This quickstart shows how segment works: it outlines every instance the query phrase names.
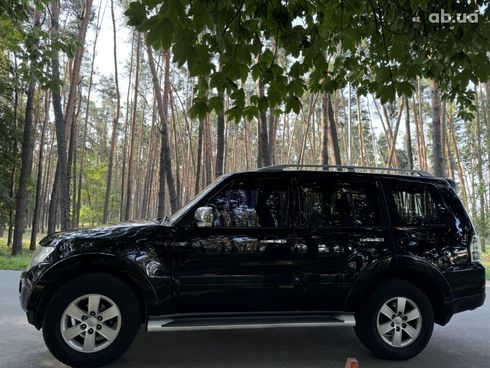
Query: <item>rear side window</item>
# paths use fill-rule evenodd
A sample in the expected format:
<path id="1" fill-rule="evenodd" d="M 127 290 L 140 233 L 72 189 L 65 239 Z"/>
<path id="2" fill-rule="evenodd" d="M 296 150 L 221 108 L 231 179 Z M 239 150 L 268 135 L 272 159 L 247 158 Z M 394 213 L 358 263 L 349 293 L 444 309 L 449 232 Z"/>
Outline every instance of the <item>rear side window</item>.
<path id="1" fill-rule="evenodd" d="M 432 186 L 414 183 L 398 183 L 390 182 L 387 186 L 388 202 L 390 206 L 391 220 L 392 224 L 396 226 L 422 226 L 447 224 L 447 212 L 443 201 Z"/>
<path id="2" fill-rule="evenodd" d="M 320 228 L 346 226 L 371 226 L 380 224 L 380 220 L 378 206 L 376 199 L 376 187 L 369 183 L 365 185 L 326 181 L 313 181 L 306 183 L 300 183 L 298 187 L 299 191 L 299 208 L 300 212 L 299 221 L 301 227 L 316 228 Z"/>

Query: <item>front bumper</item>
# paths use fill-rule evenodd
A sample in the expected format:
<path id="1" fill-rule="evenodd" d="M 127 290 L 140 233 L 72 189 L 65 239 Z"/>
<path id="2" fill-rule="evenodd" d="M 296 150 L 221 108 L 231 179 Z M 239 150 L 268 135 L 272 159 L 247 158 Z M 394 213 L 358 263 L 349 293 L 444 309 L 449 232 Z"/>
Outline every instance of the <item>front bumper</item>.
<path id="1" fill-rule="evenodd" d="M 28 322 L 34 325 L 39 328 L 39 321 L 36 320 L 36 310 L 30 310 L 29 302 L 31 298 L 34 288 L 32 283 L 28 276 L 28 271 L 23 271 L 19 283 L 19 296 L 21 308 L 26 312 Z"/>
<path id="2" fill-rule="evenodd" d="M 22 308 L 25 312 L 27 312 L 27 308 L 28 302 L 33 290 L 33 288 L 32 284 L 27 275 L 27 271 L 23 271 L 21 275 L 19 283 L 19 294 L 20 304 Z"/>
<path id="3" fill-rule="evenodd" d="M 34 325 L 37 329 L 41 329 L 42 318 L 42 314 L 38 312 L 42 309 L 41 306 L 43 299 L 45 287 L 44 283 L 40 279 L 40 277 L 49 266 L 49 264 L 39 264 L 26 271 L 22 272 L 19 283 L 19 299 L 21 308 L 26 312 L 28 322 Z"/>

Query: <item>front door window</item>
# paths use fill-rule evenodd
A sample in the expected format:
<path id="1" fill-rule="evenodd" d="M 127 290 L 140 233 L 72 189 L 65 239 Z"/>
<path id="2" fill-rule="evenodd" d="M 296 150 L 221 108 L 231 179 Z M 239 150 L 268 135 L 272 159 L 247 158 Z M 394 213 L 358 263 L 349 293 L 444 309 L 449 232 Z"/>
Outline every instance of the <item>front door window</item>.
<path id="1" fill-rule="evenodd" d="M 213 225 L 216 227 L 241 227 L 264 228 L 276 228 L 289 226 L 288 210 L 289 205 L 288 186 L 272 180 L 251 180 L 247 182 L 237 181 L 208 202 L 207 206 L 212 207 L 214 211 L 214 220 Z"/>

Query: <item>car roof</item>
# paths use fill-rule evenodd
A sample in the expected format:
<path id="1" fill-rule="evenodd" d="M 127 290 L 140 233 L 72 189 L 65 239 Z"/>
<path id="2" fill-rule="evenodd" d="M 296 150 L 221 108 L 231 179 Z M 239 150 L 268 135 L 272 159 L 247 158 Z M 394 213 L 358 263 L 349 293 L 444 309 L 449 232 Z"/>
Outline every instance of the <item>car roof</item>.
<path id="1" fill-rule="evenodd" d="M 451 184 L 446 178 L 433 176 L 420 176 L 397 174 L 374 173 L 366 172 L 350 172 L 334 171 L 312 170 L 294 169 L 296 170 L 264 170 L 244 171 L 227 174 L 227 176 L 238 178 L 247 177 L 276 178 L 287 177 L 291 178 L 304 177 L 319 177 L 346 178 L 368 178 L 373 180 L 380 179 L 390 179 L 404 181 L 431 183 L 437 183 L 446 185 Z"/>

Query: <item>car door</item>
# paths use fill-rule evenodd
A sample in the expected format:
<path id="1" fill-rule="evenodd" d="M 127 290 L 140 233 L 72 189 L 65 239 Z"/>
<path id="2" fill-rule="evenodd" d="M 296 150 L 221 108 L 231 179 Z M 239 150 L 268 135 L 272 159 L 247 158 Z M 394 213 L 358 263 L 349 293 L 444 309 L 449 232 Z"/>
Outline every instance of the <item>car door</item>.
<path id="1" fill-rule="evenodd" d="M 233 179 L 221 191 L 204 201 L 201 207 L 211 207 L 213 211 L 212 226 L 197 227 L 192 220 L 190 227 L 184 227 L 179 230 L 173 250 L 173 271 L 176 278 L 178 307 L 181 312 L 207 313 L 216 312 L 248 312 L 292 309 L 293 302 L 293 280 L 292 237 L 290 213 L 290 184 L 289 179 L 278 180 L 273 178 L 244 178 Z"/>
<path id="2" fill-rule="evenodd" d="M 368 260 L 374 248 L 384 248 L 387 231 L 381 219 L 379 189 L 376 181 L 372 179 L 354 178 L 352 176 L 327 174 L 328 175 L 318 175 L 313 178 L 298 178 L 296 188 L 298 214 L 297 218 L 298 224 L 295 230 L 295 274 L 299 305 L 300 309 L 313 310 L 341 310 L 350 284 Z"/>
<path id="3" fill-rule="evenodd" d="M 383 184 L 386 195 L 392 228 L 393 238 L 400 251 L 407 254 L 416 255 L 432 261 L 435 265 L 445 258 L 448 248 L 454 244 L 454 233 L 449 223 L 449 213 L 443 199 L 435 186 L 429 183 L 425 183 L 402 180 L 396 180 L 384 179 Z"/>

